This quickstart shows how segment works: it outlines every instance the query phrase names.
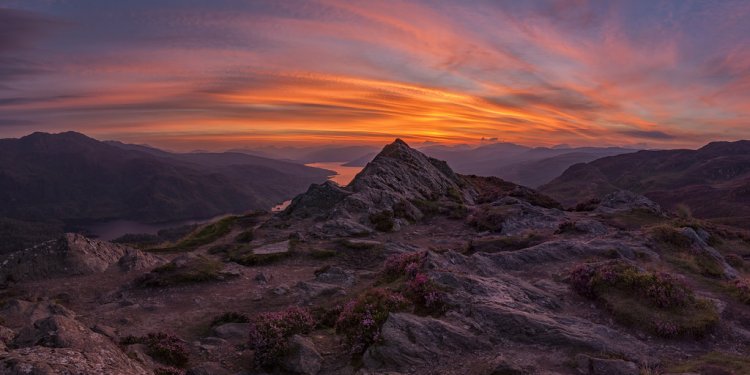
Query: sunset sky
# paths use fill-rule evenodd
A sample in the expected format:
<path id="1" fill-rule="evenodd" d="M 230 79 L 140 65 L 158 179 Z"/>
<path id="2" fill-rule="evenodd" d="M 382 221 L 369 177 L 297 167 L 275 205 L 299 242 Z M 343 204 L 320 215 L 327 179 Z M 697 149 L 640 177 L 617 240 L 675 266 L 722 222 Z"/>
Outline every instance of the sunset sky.
<path id="1" fill-rule="evenodd" d="M 424 1 L 56 0 L 0 0 L 0 137 L 17 137 L 36 131 L 80 131 L 97 138 L 149 144 L 174 149 L 219 149 L 260 144 L 385 143 L 397 135 L 413 142 L 477 143 L 484 137 L 530 145 L 620 145 L 646 147 L 695 147 L 712 140 L 750 139 L 750 1 Z"/>

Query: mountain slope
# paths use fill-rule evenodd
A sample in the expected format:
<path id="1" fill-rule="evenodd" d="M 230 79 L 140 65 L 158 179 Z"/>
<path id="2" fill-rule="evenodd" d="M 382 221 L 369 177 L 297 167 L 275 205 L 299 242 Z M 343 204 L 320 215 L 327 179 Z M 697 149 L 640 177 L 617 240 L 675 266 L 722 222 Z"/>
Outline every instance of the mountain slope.
<path id="1" fill-rule="evenodd" d="M 29 220 L 56 219 L 67 221 L 121 218 L 145 221 L 166 221 L 214 215 L 251 209 L 265 209 L 302 191 L 311 183 L 323 181 L 330 172 L 285 162 L 239 154 L 173 154 L 140 146 L 129 147 L 96 141 L 81 134 L 70 132 L 58 134 L 37 133 L 18 139 L 0 139 L 0 200 L 6 203 L 0 206 L 0 216 Z"/>
<path id="2" fill-rule="evenodd" d="M 646 195 L 666 207 L 673 208 L 679 204 L 687 204 L 697 217 L 735 221 L 742 218 L 750 219 L 750 148 L 750 141 L 713 142 L 698 150 L 642 151 L 635 153 L 602 158 L 592 162 L 573 166 L 556 179 L 540 188 L 544 192 L 569 205 L 620 189 L 628 190 Z"/>

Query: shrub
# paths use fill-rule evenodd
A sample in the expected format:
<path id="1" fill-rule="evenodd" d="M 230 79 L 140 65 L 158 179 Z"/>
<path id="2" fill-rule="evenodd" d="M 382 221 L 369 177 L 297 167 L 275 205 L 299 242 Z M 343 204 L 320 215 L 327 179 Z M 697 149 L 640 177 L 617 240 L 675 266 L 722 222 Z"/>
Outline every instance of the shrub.
<path id="1" fill-rule="evenodd" d="M 575 222 L 567 221 L 560 224 L 555 232 L 555 234 L 576 234 L 583 233 L 583 231 L 582 231 L 577 227 Z"/>
<path id="2" fill-rule="evenodd" d="M 218 326 L 223 324 L 232 323 L 249 323 L 249 318 L 245 315 L 240 313 L 234 312 L 227 312 L 214 318 L 211 323 L 211 327 Z"/>
<path id="3" fill-rule="evenodd" d="M 444 312 L 446 308 L 445 297 L 445 293 L 439 288 L 437 284 L 426 275 L 422 273 L 418 273 L 406 283 L 404 290 L 404 294 L 416 307 L 418 311 L 433 314 L 438 314 Z"/>
<path id="4" fill-rule="evenodd" d="M 361 354 L 372 344 L 380 341 L 381 328 L 387 319 L 390 312 L 404 310 L 408 304 L 405 298 L 400 294 L 383 289 L 376 289 L 369 290 L 344 306 L 336 322 L 336 332 L 346 336 L 346 342 L 351 346 L 352 354 Z"/>
<path id="5" fill-rule="evenodd" d="M 593 211 L 598 207 L 601 202 L 601 200 L 597 198 L 593 198 L 589 200 L 584 202 L 582 202 L 577 204 L 574 210 L 580 212 L 586 212 Z"/>
<path id="6" fill-rule="evenodd" d="M 332 307 L 324 307 L 326 306 L 315 308 L 312 312 L 315 320 L 317 324 L 316 327 L 319 328 L 335 328 L 336 322 L 342 311 L 344 307 L 340 304 L 333 304 Z"/>
<path id="7" fill-rule="evenodd" d="M 248 243 L 254 240 L 254 233 L 253 229 L 249 229 L 242 232 L 235 237 L 235 242 L 244 243 Z"/>
<path id="8" fill-rule="evenodd" d="M 391 210 L 386 210 L 376 213 L 370 214 L 369 217 L 370 222 L 372 222 L 376 230 L 383 232 L 388 232 L 393 230 L 395 223 L 394 218 L 394 214 Z"/>
<path id="9" fill-rule="evenodd" d="M 732 280 L 728 281 L 731 294 L 735 296 L 741 302 L 746 304 L 750 304 L 750 281 L 746 279 L 742 278 Z"/>
<path id="10" fill-rule="evenodd" d="M 289 348 L 289 340 L 293 335 L 309 333 L 315 326 L 315 320 L 307 309 L 296 307 L 291 307 L 284 311 L 259 314 L 250 320 L 249 347 L 255 351 L 254 364 L 259 367 L 275 364 L 282 356 L 286 354 Z"/>
<path id="11" fill-rule="evenodd" d="M 701 336 L 718 322 L 718 315 L 714 306 L 708 301 L 697 299 L 689 289 L 669 274 L 643 271 L 626 263 L 618 261 L 601 264 L 585 264 L 577 266 L 571 273 L 570 282 L 573 289 L 585 297 L 599 301 L 623 323 L 640 326 L 662 337 L 672 337 L 689 335 Z"/>
<path id="12" fill-rule="evenodd" d="M 416 274 L 423 265 L 427 254 L 426 252 L 414 252 L 392 255 L 386 259 L 384 269 L 382 273 L 382 277 L 386 282 L 395 280 L 401 277 L 407 276 L 407 277 L 416 275 Z"/>
<path id="13" fill-rule="evenodd" d="M 189 358 L 188 351 L 181 340 L 175 336 L 161 332 L 156 333 L 150 333 L 145 336 L 138 337 L 130 335 L 123 338 L 120 342 L 121 345 L 143 344 L 147 355 L 159 362 L 170 366 L 183 367 L 188 364 Z"/>

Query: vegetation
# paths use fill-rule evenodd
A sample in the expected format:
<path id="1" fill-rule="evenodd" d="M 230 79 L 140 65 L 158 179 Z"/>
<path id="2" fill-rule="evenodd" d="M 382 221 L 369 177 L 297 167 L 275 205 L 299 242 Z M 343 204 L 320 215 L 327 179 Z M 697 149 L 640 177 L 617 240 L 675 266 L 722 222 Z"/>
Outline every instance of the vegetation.
<path id="1" fill-rule="evenodd" d="M 446 310 L 445 295 L 444 291 L 431 279 L 421 270 L 424 266 L 427 254 L 423 252 L 393 255 L 387 259 L 380 278 L 383 283 L 398 281 L 397 288 L 406 298 L 412 302 L 415 308 L 415 312 L 427 314 L 441 314 Z"/>
<path id="2" fill-rule="evenodd" d="M 154 250 L 163 251 L 188 251 L 203 245 L 209 244 L 226 235 L 230 232 L 238 217 L 236 216 L 229 216 L 202 227 L 194 231 L 171 247 L 156 249 Z"/>
<path id="3" fill-rule="evenodd" d="M 370 214 L 369 217 L 370 222 L 374 225 L 375 229 L 382 232 L 389 232 L 393 230 L 395 224 L 393 211 L 388 210 L 384 210 L 379 212 Z"/>
<path id="4" fill-rule="evenodd" d="M 185 367 L 188 363 L 189 359 L 188 350 L 180 339 L 175 336 L 161 332 L 156 333 L 150 333 L 145 336 L 138 337 L 134 336 L 128 336 L 121 340 L 121 345 L 143 344 L 145 347 L 145 352 L 156 361 L 166 365 L 178 367 Z"/>
<path id="5" fill-rule="evenodd" d="M 665 273 L 654 273 L 640 270 L 634 266 L 620 261 L 606 263 L 578 265 L 571 273 L 570 281 L 574 290 L 585 297 L 598 301 L 622 323 L 638 327 L 663 337 L 702 336 L 718 323 L 719 317 L 715 307 L 708 301 L 696 298 L 692 291 L 672 276 Z"/>
<path id="6" fill-rule="evenodd" d="M 254 364 L 258 367 L 268 366 L 276 363 L 282 356 L 286 354 L 289 348 L 289 340 L 293 335 L 309 333 L 315 326 L 315 320 L 309 311 L 305 309 L 297 307 L 291 307 L 286 310 L 278 312 L 272 312 L 260 314 L 252 318 L 249 334 L 249 347 L 255 351 Z"/>
<path id="7" fill-rule="evenodd" d="M 750 280 L 743 278 L 740 278 L 728 281 L 728 287 L 730 292 L 735 298 L 741 302 L 746 304 L 750 304 Z"/>
<path id="8" fill-rule="evenodd" d="M 717 352 L 711 352 L 696 358 L 691 359 L 686 362 L 669 366 L 668 372 L 673 373 L 689 373 L 712 374 L 720 375 L 727 374 L 750 374 L 750 359 L 746 355 L 732 354 Z"/>
<path id="9" fill-rule="evenodd" d="M 214 318 L 211 323 L 212 327 L 230 323 L 247 323 L 250 321 L 247 315 L 235 312 L 226 312 Z"/>
<path id="10" fill-rule="evenodd" d="M 503 228 L 503 224 L 508 216 L 510 216 L 512 208 L 505 206 L 499 206 L 483 205 L 469 217 L 468 223 L 479 230 L 486 231 L 500 232 Z"/>
<path id="11" fill-rule="evenodd" d="M 637 208 L 624 212 L 619 212 L 612 214 L 603 216 L 602 219 L 608 224 L 619 229 L 626 230 L 635 230 L 650 226 L 657 225 L 666 221 L 666 218 L 650 210 L 641 208 Z"/>
<path id="12" fill-rule="evenodd" d="M 375 288 L 367 291 L 344 306 L 335 324 L 336 332 L 345 336 L 347 344 L 351 347 L 352 354 L 362 354 L 371 344 L 379 342 L 381 328 L 387 319 L 389 313 L 406 309 L 408 305 L 407 300 L 400 294 L 384 289 Z"/>
<path id="13" fill-rule="evenodd" d="M 254 233 L 253 229 L 248 229 L 238 234 L 235 238 L 235 242 L 242 243 L 250 243 L 254 238 Z"/>
<path id="14" fill-rule="evenodd" d="M 593 211 L 598 207 L 601 202 L 601 200 L 597 198 L 593 198 L 586 201 L 582 202 L 579 203 L 575 206 L 574 211 L 583 212 L 588 212 Z"/>
<path id="15" fill-rule="evenodd" d="M 650 230 L 652 240 L 663 253 L 664 259 L 673 264 L 683 269 L 692 273 L 715 278 L 722 276 L 724 272 L 722 265 L 719 260 L 704 252 L 692 250 L 692 241 L 673 226 L 663 224 L 652 227 Z"/>
<path id="16" fill-rule="evenodd" d="M 174 261 L 154 269 L 137 280 L 137 284 L 144 287 L 163 287 L 189 283 L 194 283 L 218 280 L 222 278 L 223 263 L 202 257 L 189 258 L 183 263 L 179 265 Z"/>
<path id="17" fill-rule="evenodd" d="M 260 254 L 256 254 L 253 252 L 253 248 L 246 246 L 241 247 L 228 250 L 226 259 L 229 261 L 235 262 L 242 265 L 249 266 L 254 266 L 268 264 L 290 257 L 294 253 L 290 251 L 276 253 Z"/>
<path id="18" fill-rule="evenodd" d="M 320 260 L 327 259 L 335 257 L 338 253 L 334 250 L 322 249 L 314 249 L 309 252 L 310 257 L 314 259 Z"/>

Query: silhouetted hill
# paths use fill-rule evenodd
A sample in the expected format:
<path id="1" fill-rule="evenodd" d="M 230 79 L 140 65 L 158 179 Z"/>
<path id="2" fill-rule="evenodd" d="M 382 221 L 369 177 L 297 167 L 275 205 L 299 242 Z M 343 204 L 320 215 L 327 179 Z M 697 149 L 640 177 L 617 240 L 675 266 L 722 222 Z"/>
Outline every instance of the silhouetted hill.
<path id="1" fill-rule="evenodd" d="M 55 219 L 65 221 L 81 221 L 121 218 L 145 221 L 167 221 L 208 216 L 251 209 L 266 209 L 305 190 L 311 183 L 324 181 L 330 172 L 291 163 L 236 153 L 224 154 L 175 154 L 143 146 L 127 145 L 115 142 L 101 142 L 75 132 L 57 134 L 35 133 L 19 139 L 0 139 L 0 216 L 32 221 Z"/>
<path id="2" fill-rule="evenodd" d="M 744 221 L 744 226 L 750 225 L 750 141 L 715 142 L 697 150 L 642 151 L 635 153 L 602 158 L 586 164 L 575 165 L 540 190 L 568 205 L 602 195 L 618 189 L 625 189 L 646 195 L 667 208 L 673 208 L 679 204 L 687 204 L 697 217 L 721 220 L 735 223 Z"/>

